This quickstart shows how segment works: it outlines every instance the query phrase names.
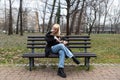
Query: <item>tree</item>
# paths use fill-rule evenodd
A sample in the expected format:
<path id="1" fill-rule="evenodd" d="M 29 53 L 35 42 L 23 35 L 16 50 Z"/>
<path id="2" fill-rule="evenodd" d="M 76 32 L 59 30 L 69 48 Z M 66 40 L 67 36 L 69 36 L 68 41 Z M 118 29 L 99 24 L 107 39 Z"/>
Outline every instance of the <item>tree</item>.
<path id="1" fill-rule="evenodd" d="M 13 24 L 12 19 L 12 4 L 11 0 L 9 0 L 9 8 L 10 6 L 9 15 L 9 24 L 8 35 L 12 35 L 13 34 L 13 30 L 12 25 Z"/>
<path id="2" fill-rule="evenodd" d="M 23 17 L 22 4 L 22 0 L 20 0 L 20 4 L 18 12 L 17 19 L 16 30 L 16 34 L 19 34 L 19 21 L 20 23 L 20 35 L 23 36 L 23 21 L 22 17 Z"/>
<path id="3" fill-rule="evenodd" d="M 109 16 L 110 18 L 111 30 L 112 32 L 112 28 L 113 29 L 115 33 L 120 33 L 120 26 L 119 28 L 120 22 L 120 8 L 118 6 L 120 5 L 117 5 L 117 8 L 119 9 L 115 9 L 115 7 L 113 11 L 115 12 Z"/>
<path id="4" fill-rule="evenodd" d="M 57 19 L 57 23 L 60 24 L 60 13 L 61 11 L 60 0 L 59 0 L 58 7 L 56 15 Z"/>
<path id="5" fill-rule="evenodd" d="M 4 28 L 7 32 L 9 30 L 5 27 L 7 27 L 7 20 L 6 9 L 6 0 L 4 0 L 5 10 L 5 21 Z"/>
<path id="6" fill-rule="evenodd" d="M 66 15 L 67 19 L 66 30 L 66 35 L 69 35 L 69 24 L 70 12 L 70 8 L 71 4 L 70 6 L 70 0 L 66 0 L 67 6 L 67 17 Z"/>
<path id="7" fill-rule="evenodd" d="M 22 0 L 20 0 L 20 35 L 22 36 L 23 35 L 23 31 L 22 22 Z"/>
<path id="8" fill-rule="evenodd" d="M 104 29 L 106 22 L 107 15 L 110 9 L 111 5 L 112 5 L 114 0 L 112 0 L 112 2 L 108 8 L 108 4 L 109 0 L 104 0 L 106 1 L 103 1 L 105 5 L 104 18 L 103 26 L 102 31 L 103 33 L 104 31 Z"/>
<path id="9" fill-rule="evenodd" d="M 43 19 L 42 32 L 43 34 L 44 32 L 45 20 L 46 11 L 47 5 L 48 0 L 46 0 L 45 3 L 45 8 L 43 10 L 43 18 L 41 19 Z"/>
<path id="10" fill-rule="evenodd" d="M 92 34 L 91 33 L 96 20 L 98 8 L 97 10 L 97 0 L 94 1 L 91 1 L 90 5 L 88 6 L 90 6 L 89 11 L 90 11 L 88 17 L 87 15 L 87 20 L 89 28 L 88 35 Z"/>
<path id="11" fill-rule="evenodd" d="M 20 13 L 20 9 L 19 7 L 18 16 L 17 14 L 17 19 L 16 30 L 16 34 L 19 34 L 19 19 Z"/>
<path id="12" fill-rule="evenodd" d="M 80 28 L 82 25 L 81 24 L 83 11 L 84 11 L 85 0 L 83 0 L 82 6 L 80 12 L 79 11 L 78 22 L 76 27 L 76 31 L 75 34 L 79 34 L 80 32 Z"/>
<path id="13" fill-rule="evenodd" d="M 75 26 L 74 26 L 76 21 L 77 15 L 77 14 L 79 11 L 78 7 L 80 2 L 80 0 L 77 0 L 77 2 L 74 9 L 73 9 L 71 13 L 73 14 L 71 14 L 71 18 L 70 31 L 70 35 L 72 33 Z"/>
<path id="14" fill-rule="evenodd" d="M 53 3 L 52 10 L 49 20 L 47 30 L 48 32 L 51 28 L 52 22 L 52 19 L 54 11 L 56 0 L 54 0 Z"/>
<path id="15" fill-rule="evenodd" d="M 97 10 L 94 10 L 94 19 L 92 23 L 90 24 L 89 25 L 89 31 L 88 35 L 90 35 L 92 31 L 96 18 L 96 14 Z"/>
<path id="16" fill-rule="evenodd" d="M 70 31 L 73 27 L 74 26 L 69 27 L 70 21 L 70 17 L 73 13 L 75 17 L 76 13 L 78 12 L 75 12 L 79 10 L 77 9 L 80 2 L 80 0 L 66 0 L 67 6 L 67 13 L 66 17 L 67 21 L 66 26 L 66 35 L 70 35 L 71 33 L 71 31 Z M 73 18 L 75 19 L 77 17 Z M 74 9 L 72 9 L 73 7 Z M 75 8 L 74 7 L 75 5 Z"/>
<path id="17" fill-rule="evenodd" d="M 71 17 L 71 21 L 70 28 L 70 33 L 68 34 L 71 34 L 73 32 L 76 19 L 78 11 L 75 11 Z"/>

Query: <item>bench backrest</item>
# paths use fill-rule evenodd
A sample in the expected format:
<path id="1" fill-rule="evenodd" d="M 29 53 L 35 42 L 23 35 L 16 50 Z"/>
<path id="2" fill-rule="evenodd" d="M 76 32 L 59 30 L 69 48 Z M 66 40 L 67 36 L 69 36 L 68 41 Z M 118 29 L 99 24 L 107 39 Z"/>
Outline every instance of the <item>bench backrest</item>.
<path id="1" fill-rule="evenodd" d="M 91 44 L 90 39 L 91 41 L 90 36 L 64 36 L 64 39 L 65 37 L 68 42 L 68 45 L 66 45 L 70 48 L 74 48 L 79 49 L 83 48 L 85 53 L 86 51 L 87 53 L 87 48 L 88 48 L 92 47 L 89 45 Z M 46 44 L 45 37 L 46 36 L 28 36 L 27 41 L 27 48 L 30 48 L 32 51 L 33 54 L 35 51 L 35 49 L 38 49 L 36 48 L 41 49 L 45 49 Z"/>

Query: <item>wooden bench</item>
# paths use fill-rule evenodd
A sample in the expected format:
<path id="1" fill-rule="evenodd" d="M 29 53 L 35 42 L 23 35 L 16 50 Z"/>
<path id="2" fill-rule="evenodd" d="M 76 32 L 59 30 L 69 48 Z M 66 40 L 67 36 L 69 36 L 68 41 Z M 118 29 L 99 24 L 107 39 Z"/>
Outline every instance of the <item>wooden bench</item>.
<path id="1" fill-rule="evenodd" d="M 78 49 L 82 50 L 83 49 L 82 53 L 81 51 L 79 52 L 80 51 L 76 52 L 73 52 L 74 55 L 78 58 L 85 58 L 84 62 L 84 66 L 85 65 L 87 70 L 89 70 L 90 64 L 90 58 L 93 57 L 97 57 L 96 54 L 92 53 L 87 51 L 88 48 L 91 48 L 90 43 L 91 45 L 91 41 L 90 36 L 65 36 L 67 37 L 63 37 L 67 39 L 68 43 L 67 47 L 68 46 L 72 51 L 72 48 Z M 24 58 L 28 58 L 29 60 L 29 69 L 31 72 L 32 68 L 33 66 L 34 68 L 34 58 L 58 58 L 58 55 L 55 55 L 53 54 L 48 57 L 45 57 L 45 53 L 43 52 L 36 53 L 35 49 L 45 49 L 46 42 L 45 40 L 45 36 L 28 36 L 27 41 L 27 48 L 30 48 L 31 50 L 31 52 L 26 53 L 21 56 Z"/>

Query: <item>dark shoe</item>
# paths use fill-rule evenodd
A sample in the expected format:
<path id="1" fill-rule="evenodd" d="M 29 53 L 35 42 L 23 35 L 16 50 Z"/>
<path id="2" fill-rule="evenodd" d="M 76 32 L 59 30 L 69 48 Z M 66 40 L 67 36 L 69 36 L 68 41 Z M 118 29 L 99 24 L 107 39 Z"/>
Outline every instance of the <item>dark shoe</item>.
<path id="1" fill-rule="evenodd" d="M 72 57 L 73 61 L 77 64 L 81 64 L 79 63 L 81 62 L 74 57 Z"/>
<path id="2" fill-rule="evenodd" d="M 57 75 L 59 75 L 61 77 L 66 78 L 66 74 L 64 72 L 64 68 L 58 68 L 58 72 Z"/>

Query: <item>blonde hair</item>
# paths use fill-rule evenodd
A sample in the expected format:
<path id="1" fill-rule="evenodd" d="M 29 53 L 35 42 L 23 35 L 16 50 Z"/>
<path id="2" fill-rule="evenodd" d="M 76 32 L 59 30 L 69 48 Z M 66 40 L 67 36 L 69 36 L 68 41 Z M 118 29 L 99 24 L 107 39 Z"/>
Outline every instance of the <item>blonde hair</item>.
<path id="1" fill-rule="evenodd" d="M 54 24 L 52 28 L 54 28 L 58 30 L 59 31 L 55 34 L 53 35 L 57 36 L 60 36 L 61 32 L 60 29 L 60 25 L 58 24 Z"/>

